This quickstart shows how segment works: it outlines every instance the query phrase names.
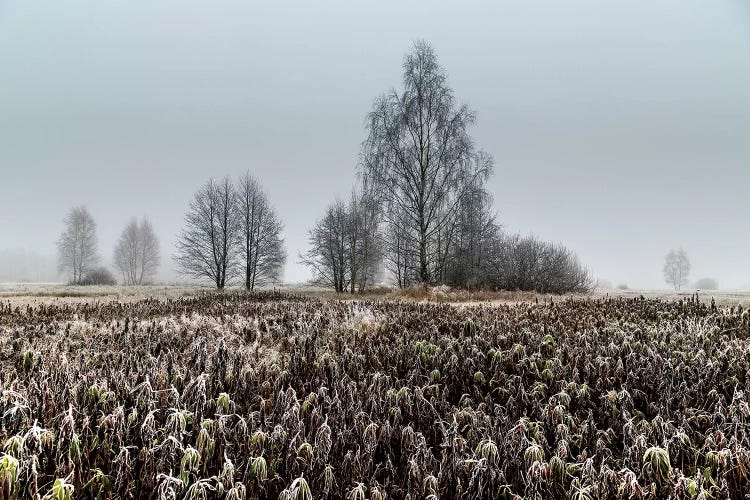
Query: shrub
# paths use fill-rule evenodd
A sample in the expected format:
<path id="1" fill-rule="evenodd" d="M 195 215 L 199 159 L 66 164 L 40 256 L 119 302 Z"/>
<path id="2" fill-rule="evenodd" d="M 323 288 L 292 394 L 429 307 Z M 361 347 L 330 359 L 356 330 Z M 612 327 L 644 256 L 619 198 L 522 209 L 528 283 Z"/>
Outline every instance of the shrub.
<path id="1" fill-rule="evenodd" d="M 497 247 L 492 254 L 492 268 L 489 272 L 489 280 L 492 287 L 509 290 L 533 291 L 558 294 L 576 292 L 589 292 L 593 289 L 594 281 L 589 270 L 582 265 L 576 255 L 562 244 L 548 242 L 540 240 L 533 236 L 522 237 L 515 235 L 505 237 L 497 243 Z"/>
<path id="2" fill-rule="evenodd" d="M 102 266 L 103 267 L 98 267 L 88 272 L 80 282 L 81 285 L 116 285 L 117 281 L 112 273 L 107 268 Z"/>

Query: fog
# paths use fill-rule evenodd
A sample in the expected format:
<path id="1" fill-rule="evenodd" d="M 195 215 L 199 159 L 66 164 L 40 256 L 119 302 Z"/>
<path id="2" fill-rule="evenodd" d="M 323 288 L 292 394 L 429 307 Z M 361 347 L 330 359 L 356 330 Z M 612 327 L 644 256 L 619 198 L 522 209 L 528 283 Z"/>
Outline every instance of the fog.
<path id="1" fill-rule="evenodd" d="M 477 124 L 470 130 L 477 145 L 495 157 L 495 175 L 487 183 L 504 229 L 562 242 L 576 252 L 597 277 L 632 287 L 665 288 L 660 268 L 669 249 L 682 246 L 692 260 L 692 278 L 715 277 L 722 288 L 750 288 L 750 57 L 750 10 L 744 1 L 667 0 L 617 4 L 599 1 L 455 2 L 299 2 L 193 1 L 0 1 L 0 281 L 57 281 L 53 256 L 66 210 L 84 203 L 96 219 L 103 262 L 110 264 L 115 241 L 131 216 L 148 216 L 162 240 L 161 281 L 178 280 L 171 257 L 191 195 L 209 178 L 250 172 L 263 184 L 285 224 L 287 282 L 305 281 L 311 275 L 296 259 L 306 249 L 307 232 L 334 196 L 345 197 L 354 185 L 359 148 L 366 135 L 364 120 L 376 96 L 400 84 L 402 59 L 417 38 L 431 42 L 458 98 L 477 112 Z"/>

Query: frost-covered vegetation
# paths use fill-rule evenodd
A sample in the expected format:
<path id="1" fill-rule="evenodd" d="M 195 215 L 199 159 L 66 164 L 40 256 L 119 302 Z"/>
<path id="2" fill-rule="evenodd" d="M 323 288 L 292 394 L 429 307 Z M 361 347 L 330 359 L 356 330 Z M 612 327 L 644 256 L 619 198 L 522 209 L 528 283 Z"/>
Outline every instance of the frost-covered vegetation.
<path id="1" fill-rule="evenodd" d="M 41 304 L 22 308 L 5 302 L 0 308 L 2 395 L 0 399 L 0 497 L 11 498 L 129 497 L 134 498 L 514 498 L 743 498 L 750 488 L 750 409 L 749 400 L 750 318 L 746 312 L 685 300 L 673 302 L 645 299 L 570 300 L 553 303 L 471 307 L 405 302 L 328 301 L 267 293 L 213 295 L 129 302 Z"/>

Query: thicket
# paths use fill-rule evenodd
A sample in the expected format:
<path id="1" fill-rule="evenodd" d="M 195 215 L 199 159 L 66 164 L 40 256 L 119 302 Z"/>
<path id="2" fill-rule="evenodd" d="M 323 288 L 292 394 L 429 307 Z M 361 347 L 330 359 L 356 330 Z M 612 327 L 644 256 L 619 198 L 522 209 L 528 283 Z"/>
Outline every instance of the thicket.
<path id="1" fill-rule="evenodd" d="M 79 282 L 80 285 L 116 285 L 117 281 L 112 272 L 107 268 L 103 266 L 99 266 L 87 272 Z"/>

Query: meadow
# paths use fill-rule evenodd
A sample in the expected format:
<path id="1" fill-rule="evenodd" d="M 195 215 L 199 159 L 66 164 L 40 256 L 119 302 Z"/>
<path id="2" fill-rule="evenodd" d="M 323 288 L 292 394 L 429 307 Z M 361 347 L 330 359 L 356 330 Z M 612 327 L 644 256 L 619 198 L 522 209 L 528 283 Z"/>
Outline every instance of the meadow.
<path id="1" fill-rule="evenodd" d="M 629 297 L 564 297 L 487 303 L 410 300 L 337 300 L 319 296 L 270 292 L 209 294 L 176 289 L 157 298 L 138 293 L 114 299 L 105 292 L 88 296 L 0 297 L 0 498 L 270 498 L 293 499 L 326 498 L 368 499 L 401 498 L 572 498 L 576 499 L 743 498 L 750 493 L 750 318 L 746 308 L 687 297 L 666 300 L 640 295 Z"/>

